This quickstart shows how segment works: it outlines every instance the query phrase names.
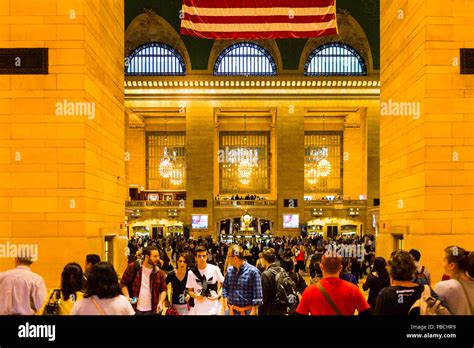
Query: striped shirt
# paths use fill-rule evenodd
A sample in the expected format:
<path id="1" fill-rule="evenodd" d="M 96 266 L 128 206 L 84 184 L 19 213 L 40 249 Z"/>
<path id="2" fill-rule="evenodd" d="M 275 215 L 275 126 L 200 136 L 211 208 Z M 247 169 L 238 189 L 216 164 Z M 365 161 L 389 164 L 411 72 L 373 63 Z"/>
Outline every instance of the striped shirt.
<path id="1" fill-rule="evenodd" d="M 223 285 L 222 294 L 224 298 L 227 298 L 229 305 L 233 305 L 239 307 L 256 306 L 263 304 L 263 293 L 260 273 L 257 268 L 245 262 L 239 270 L 234 267 L 230 267 L 227 272 Z"/>

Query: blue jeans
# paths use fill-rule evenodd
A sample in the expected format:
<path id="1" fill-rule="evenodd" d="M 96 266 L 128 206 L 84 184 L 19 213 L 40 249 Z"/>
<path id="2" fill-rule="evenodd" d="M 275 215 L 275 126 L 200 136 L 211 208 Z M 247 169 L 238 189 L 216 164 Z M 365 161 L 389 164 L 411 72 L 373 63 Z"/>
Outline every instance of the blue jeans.
<path id="1" fill-rule="evenodd" d="M 242 316 L 241 312 L 234 310 L 234 316 Z M 245 315 L 249 316 L 251 312 L 251 310 L 247 310 L 246 312 L 245 310 Z M 229 310 L 225 310 L 225 315 L 228 316 L 229 314 Z"/>

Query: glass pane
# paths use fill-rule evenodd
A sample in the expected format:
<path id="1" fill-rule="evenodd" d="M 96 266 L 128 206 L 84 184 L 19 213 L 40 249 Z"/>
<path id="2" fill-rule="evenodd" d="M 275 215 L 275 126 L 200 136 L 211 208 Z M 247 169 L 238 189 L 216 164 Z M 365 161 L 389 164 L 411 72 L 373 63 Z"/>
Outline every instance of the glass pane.
<path id="1" fill-rule="evenodd" d="M 261 47 L 254 44 L 240 43 L 232 46 L 228 49 L 225 50 L 217 60 L 214 72 L 215 75 L 251 75 L 255 76 L 270 75 L 276 75 L 276 66 L 274 61 L 270 54 Z"/>
<path id="2" fill-rule="evenodd" d="M 365 66 L 361 57 L 355 50 L 346 45 L 338 43 L 332 43 L 318 48 L 312 53 L 308 59 L 305 75 L 321 76 L 336 75 L 336 76 L 365 75 L 367 74 Z"/>
<path id="3" fill-rule="evenodd" d="M 140 48 L 132 54 L 127 71 L 127 75 L 157 75 L 161 76 L 172 75 L 185 75 L 185 70 L 184 61 L 177 51 L 172 48 L 165 45 L 156 43 L 157 44 L 149 44 L 149 46 Z"/>

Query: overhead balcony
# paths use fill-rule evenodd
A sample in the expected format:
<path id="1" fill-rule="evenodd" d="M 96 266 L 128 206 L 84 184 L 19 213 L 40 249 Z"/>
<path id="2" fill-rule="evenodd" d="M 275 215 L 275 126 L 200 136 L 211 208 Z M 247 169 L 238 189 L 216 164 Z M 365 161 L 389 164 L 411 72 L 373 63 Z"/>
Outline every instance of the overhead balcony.
<path id="1" fill-rule="evenodd" d="M 127 208 L 171 208 L 169 207 L 178 208 L 185 208 L 185 200 L 171 200 L 149 201 L 151 200 L 145 201 L 133 200 L 131 201 L 126 201 L 125 204 Z"/>
<path id="2" fill-rule="evenodd" d="M 238 208 L 253 207 L 275 207 L 276 205 L 276 201 L 272 200 L 215 200 L 214 203 L 216 207 L 222 207 L 229 208 L 234 207 Z"/>

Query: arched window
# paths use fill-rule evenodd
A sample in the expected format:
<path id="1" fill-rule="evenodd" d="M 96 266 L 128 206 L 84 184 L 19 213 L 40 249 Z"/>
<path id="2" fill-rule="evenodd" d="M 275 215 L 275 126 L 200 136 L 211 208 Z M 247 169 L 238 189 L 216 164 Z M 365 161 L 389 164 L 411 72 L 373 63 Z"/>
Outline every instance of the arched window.
<path id="1" fill-rule="evenodd" d="M 135 49 L 126 61 L 126 75 L 137 76 L 182 76 L 186 74 L 186 69 L 184 60 L 180 54 L 173 48 L 163 43 L 148 43 Z"/>
<path id="2" fill-rule="evenodd" d="M 350 46 L 336 42 L 323 45 L 315 49 L 308 58 L 305 65 L 305 76 L 358 76 L 367 75 L 367 69 L 364 61 L 358 52 Z"/>
<path id="3" fill-rule="evenodd" d="M 214 75 L 223 76 L 269 76 L 276 75 L 276 65 L 275 61 L 269 52 L 264 48 L 256 44 L 247 42 L 241 42 L 227 47 L 218 57 L 214 66 Z"/>

